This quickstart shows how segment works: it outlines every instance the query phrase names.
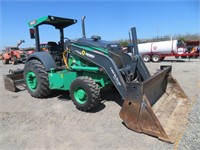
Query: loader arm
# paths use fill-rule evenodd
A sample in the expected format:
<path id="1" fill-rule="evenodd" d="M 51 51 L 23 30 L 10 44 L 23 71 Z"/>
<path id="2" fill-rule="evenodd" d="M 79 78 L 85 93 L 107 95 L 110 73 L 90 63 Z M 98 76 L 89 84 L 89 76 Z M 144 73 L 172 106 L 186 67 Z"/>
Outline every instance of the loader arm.
<path id="1" fill-rule="evenodd" d="M 71 44 L 70 47 L 71 53 L 80 57 L 90 62 L 91 62 L 99 67 L 104 69 L 105 73 L 106 72 L 110 79 L 117 89 L 122 97 L 125 98 L 127 94 L 126 91 L 126 84 L 119 70 L 113 60 L 109 57 L 103 54 L 85 50 L 84 48 L 84 51 L 81 47 L 74 44 Z M 85 51 L 84 53 L 82 52 Z"/>

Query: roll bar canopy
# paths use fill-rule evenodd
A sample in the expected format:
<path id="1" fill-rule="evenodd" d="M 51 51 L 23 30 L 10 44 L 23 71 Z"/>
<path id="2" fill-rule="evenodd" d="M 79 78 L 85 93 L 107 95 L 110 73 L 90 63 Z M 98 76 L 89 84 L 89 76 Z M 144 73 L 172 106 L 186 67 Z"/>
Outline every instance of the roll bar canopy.
<path id="1" fill-rule="evenodd" d="M 73 19 L 64 18 L 53 16 L 48 16 L 50 15 L 43 17 L 42 17 L 35 20 L 33 20 L 29 22 L 28 23 L 29 27 L 34 28 L 32 27 L 38 26 L 44 24 L 51 25 L 55 27 L 57 29 L 62 29 L 69 26 L 74 24 L 77 23 L 77 20 Z"/>

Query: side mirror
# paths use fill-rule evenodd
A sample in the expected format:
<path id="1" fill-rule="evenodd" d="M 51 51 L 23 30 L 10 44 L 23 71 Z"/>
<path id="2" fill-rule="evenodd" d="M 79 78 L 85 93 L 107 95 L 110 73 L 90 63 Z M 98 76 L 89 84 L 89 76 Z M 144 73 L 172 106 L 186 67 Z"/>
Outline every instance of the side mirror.
<path id="1" fill-rule="evenodd" d="M 34 29 L 30 29 L 29 31 L 30 33 L 30 37 L 31 39 L 35 39 L 35 33 Z"/>

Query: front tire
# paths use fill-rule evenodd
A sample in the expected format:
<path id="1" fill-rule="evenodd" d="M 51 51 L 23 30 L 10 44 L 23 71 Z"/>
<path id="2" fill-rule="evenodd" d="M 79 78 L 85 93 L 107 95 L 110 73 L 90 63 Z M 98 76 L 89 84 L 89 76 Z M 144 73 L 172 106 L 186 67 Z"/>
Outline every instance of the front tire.
<path id="1" fill-rule="evenodd" d="M 3 56 L 2 59 L 3 64 L 9 64 L 9 59 L 5 59 Z"/>
<path id="2" fill-rule="evenodd" d="M 98 86 L 98 84 L 96 84 L 92 78 L 85 76 L 81 77 L 79 77 L 73 81 L 70 87 L 70 96 L 73 102 L 77 109 L 81 110 L 82 111 L 89 111 L 97 106 L 100 102 L 100 90 Z"/>
<path id="3" fill-rule="evenodd" d="M 49 87 L 48 74 L 45 70 L 45 68 L 41 62 L 37 60 L 31 60 L 27 62 L 24 69 L 24 73 L 23 73 L 27 89 L 29 93 L 32 97 L 38 98 L 42 98 L 47 97 L 50 93 L 51 91 Z"/>

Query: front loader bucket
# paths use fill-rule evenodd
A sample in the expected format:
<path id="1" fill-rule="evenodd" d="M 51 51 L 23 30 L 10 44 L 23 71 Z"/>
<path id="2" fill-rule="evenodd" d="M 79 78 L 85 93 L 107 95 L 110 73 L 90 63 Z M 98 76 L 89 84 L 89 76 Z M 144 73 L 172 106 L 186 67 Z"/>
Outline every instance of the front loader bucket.
<path id="1" fill-rule="evenodd" d="M 189 107 L 191 103 L 187 96 L 185 94 L 176 80 L 172 77 L 170 73 L 171 71 L 171 67 L 166 67 L 162 66 L 160 71 L 150 78 L 142 83 L 131 83 L 127 85 L 128 95 L 123 104 L 122 108 L 120 112 L 120 116 L 123 120 L 125 124 L 128 128 L 138 132 L 144 133 L 153 136 L 157 137 L 162 140 L 166 142 L 174 143 L 176 139 L 183 129 L 185 124 L 187 120 L 187 116 L 189 112 Z"/>
<path id="2" fill-rule="evenodd" d="M 4 85 L 5 89 L 9 91 L 16 92 L 20 90 L 21 89 L 25 89 L 25 86 L 23 86 L 24 84 L 23 73 L 20 73 L 16 74 L 11 74 L 5 75 L 3 76 L 4 80 Z"/>

